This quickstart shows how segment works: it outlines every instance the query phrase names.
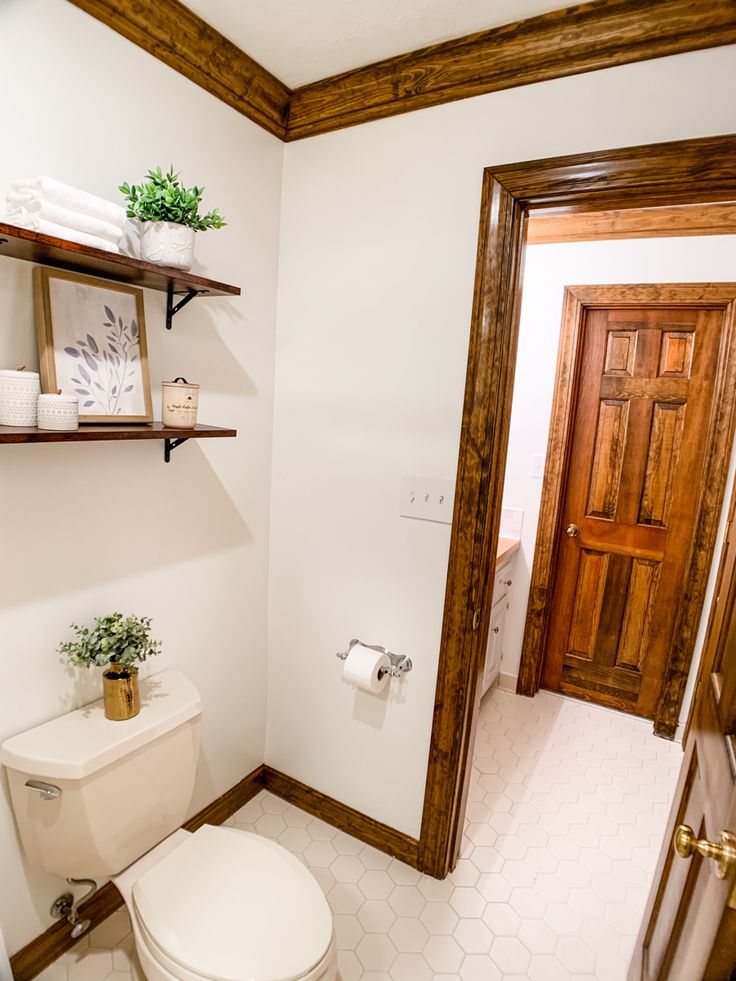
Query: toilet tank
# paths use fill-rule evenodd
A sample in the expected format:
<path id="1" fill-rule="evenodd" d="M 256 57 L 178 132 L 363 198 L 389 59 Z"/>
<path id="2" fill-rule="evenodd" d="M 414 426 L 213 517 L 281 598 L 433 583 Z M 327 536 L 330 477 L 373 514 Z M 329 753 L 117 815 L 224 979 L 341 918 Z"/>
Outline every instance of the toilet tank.
<path id="1" fill-rule="evenodd" d="M 0 762 L 7 768 L 12 802 L 23 847 L 31 863 L 47 871 L 71 878 L 94 878 L 114 876 L 183 824 L 191 801 L 198 755 L 202 705 L 198 691 L 182 673 L 171 670 L 151 677 L 140 684 L 141 714 L 126 722 L 105 719 L 102 699 L 6 740 L 0 747 Z M 45 800 L 42 793 L 28 786 L 29 781 L 47 784 L 61 792 Z"/>

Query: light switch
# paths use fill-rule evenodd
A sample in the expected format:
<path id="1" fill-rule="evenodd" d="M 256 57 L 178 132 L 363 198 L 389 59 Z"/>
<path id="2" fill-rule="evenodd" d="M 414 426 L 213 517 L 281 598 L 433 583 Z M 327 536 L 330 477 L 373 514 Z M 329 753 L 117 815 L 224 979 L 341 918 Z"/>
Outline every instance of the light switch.
<path id="1" fill-rule="evenodd" d="M 533 454 L 531 460 L 531 477 L 538 478 L 544 478 L 544 473 L 545 457 L 541 454 Z"/>
<path id="2" fill-rule="evenodd" d="M 402 476 L 400 495 L 400 516 L 451 524 L 453 514 L 455 481 L 441 478 Z"/>

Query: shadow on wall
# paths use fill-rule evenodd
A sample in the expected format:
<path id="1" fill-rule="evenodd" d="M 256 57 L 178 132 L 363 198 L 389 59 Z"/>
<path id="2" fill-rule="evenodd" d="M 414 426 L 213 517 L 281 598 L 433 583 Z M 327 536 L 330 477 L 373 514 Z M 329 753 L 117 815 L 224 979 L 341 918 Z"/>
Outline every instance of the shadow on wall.
<path id="1" fill-rule="evenodd" d="M 253 539 L 248 526 L 198 444 L 193 441 L 177 450 L 168 466 L 163 463 L 163 442 L 151 441 L 144 444 L 111 443 L 22 445 L 2 447 L 1 451 L 15 463 L 0 470 L 0 499 L 3 503 L 0 531 L 4 560 L 0 574 L 0 609 L 10 608 L 170 566 L 245 544 Z M 227 448 L 237 453 L 237 442 L 227 439 Z"/>

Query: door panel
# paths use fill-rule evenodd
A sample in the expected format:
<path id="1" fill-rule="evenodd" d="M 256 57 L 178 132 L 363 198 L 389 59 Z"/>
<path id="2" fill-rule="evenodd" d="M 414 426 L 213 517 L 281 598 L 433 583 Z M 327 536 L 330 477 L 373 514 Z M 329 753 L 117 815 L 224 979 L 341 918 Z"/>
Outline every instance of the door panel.
<path id="1" fill-rule="evenodd" d="M 723 831 L 736 831 L 736 757 L 728 720 L 733 716 L 736 685 L 736 578 L 736 546 L 731 536 L 727 536 L 712 608 L 695 697 L 685 741 L 684 760 L 653 885 L 629 971 L 629 981 L 730 981 L 736 968 L 736 909 L 736 862 L 723 879 L 716 877 L 714 863 L 696 852 L 691 858 L 681 858 L 671 846 L 677 827 L 686 824 L 702 839 L 718 842 Z"/>
<path id="2" fill-rule="evenodd" d="M 705 439 L 714 402 L 723 312 L 701 307 L 668 304 L 659 306 L 592 308 L 585 311 L 567 478 L 542 678 L 542 685 L 651 718 L 655 714 L 672 638 L 676 611 L 686 586 L 685 577 L 696 526 L 707 443 Z M 565 534 L 572 525 L 574 538 Z"/>

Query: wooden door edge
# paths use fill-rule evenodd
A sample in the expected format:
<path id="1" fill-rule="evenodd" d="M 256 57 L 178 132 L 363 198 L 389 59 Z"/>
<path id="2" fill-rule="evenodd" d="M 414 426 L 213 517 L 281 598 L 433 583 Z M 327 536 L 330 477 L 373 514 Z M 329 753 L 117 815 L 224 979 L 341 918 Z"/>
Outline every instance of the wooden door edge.
<path id="1" fill-rule="evenodd" d="M 715 545 L 726 491 L 728 467 L 736 433 L 736 284 L 720 284 L 732 290 L 730 301 L 725 306 L 723 331 L 717 371 L 717 389 L 709 428 L 707 457 L 703 467 L 702 488 L 697 514 L 695 534 L 688 564 L 687 578 L 688 588 L 678 607 L 673 643 L 665 672 L 663 687 L 654 721 L 654 734 L 671 739 L 675 737 L 705 602 L 705 596 L 713 562 Z M 708 555 L 708 562 L 703 562 L 703 555 Z"/>

